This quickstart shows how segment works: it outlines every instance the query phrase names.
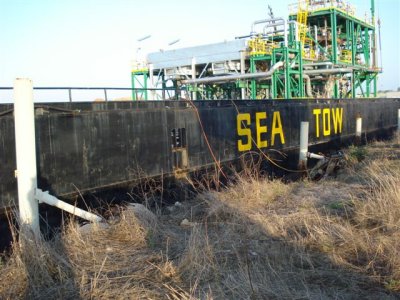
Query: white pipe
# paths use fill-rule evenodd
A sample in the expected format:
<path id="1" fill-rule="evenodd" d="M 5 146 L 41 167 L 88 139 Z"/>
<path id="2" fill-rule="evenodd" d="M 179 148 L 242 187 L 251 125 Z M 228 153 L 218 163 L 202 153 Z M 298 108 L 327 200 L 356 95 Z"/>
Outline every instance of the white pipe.
<path id="1" fill-rule="evenodd" d="M 266 23 L 275 22 L 275 21 L 284 20 L 281 18 L 274 18 L 272 19 L 265 19 L 254 21 L 251 26 L 251 35 L 256 33 L 255 32 L 254 29 L 255 25 Z"/>
<path id="2" fill-rule="evenodd" d="M 183 80 L 182 83 L 185 84 L 200 84 L 218 82 L 225 82 L 239 80 L 263 78 L 270 77 L 276 70 L 284 65 L 285 64 L 282 61 L 278 62 L 273 66 L 271 68 L 268 72 L 251 73 L 243 74 L 232 75 L 220 76 L 211 77 L 195 79 L 196 80 Z"/>
<path id="3" fill-rule="evenodd" d="M 362 119 L 361 117 L 357 117 L 356 120 L 356 136 L 357 138 L 361 138 L 362 132 Z"/>
<path id="4" fill-rule="evenodd" d="M 191 71 L 192 73 L 192 80 L 195 80 L 196 78 L 196 59 L 194 56 L 192 59 L 192 67 L 191 65 L 192 69 Z M 197 100 L 196 86 L 195 86 L 193 91 L 192 94 L 192 100 Z"/>
<path id="5" fill-rule="evenodd" d="M 245 74 L 245 63 L 246 53 L 245 51 L 241 51 L 240 54 L 240 63 L 241 73 L 242 75 Z M 246 99 L 246 90 L 243 86 L 241 89 L 241 95 L 242 99 Z"/>
<path id="6" fill-rule="evenodd" d="M 303 67 L 322 66 L 331 66 L 334 64 L 331 62 L 320 62 L 316 63 L 312 62 L 314 63 L 309 63 L 303 64 Z"/>
<path id="7" fill-rule="evenodd" d="M 284 36 L 284 44 L 286 48 L 288 46 L 287 31 L 287 22 L 282 18 L 277 18 L 275 19 L 271 19 L 274 21 L 281 21 L 283 22 L 275 23 L 270 23 L 264 26 L 263 30 L 263 34 L 266 35 L 267 35 L 266 29 L 270 27 L 275 27 L 282 26 L 283 24 L 284 30 L 283 28 Z M 275 34 L 277 32 L 281 32 L 281 30 L 277 31 L 278 30 L 274 30 Z"/>
<path id="8" fill-rule="evenodd" d="M 288 25 L 293 24 L 295 27 L 295 40 L 296 42 L 300 41 L 298 39 L 298 25 L 297 21 L 291 20 L 293 21 L 288 21 L 287 23 Z"/>
<path id="9" fill-rule="evenodd" d="M 40 234 L 39 223 L 38 204 L 34 196 L 34 192 L 37 185 L 36 155 L 35 134 L 35 125 L 32 80 L 24 78 L 17 78 L 14 83 L 14 109 L 15 131 L 17 171 L 18 193 L 19 217 L 21 229 L 22 233 L 32 235 L 37 238 Z"/>
<path id="10" fill-rule="evenodd" d="M 316 154 L 314 153 L 308 152 L 307 155 L 308 158 L 311 158 L 321 160 L 325 160 L 325 156 Z"/>
<path id="11" fill-rule="evenodd" d="M 313 97 L 312 93 L 312 89 L 310 76 L 306 75 L 307 74 L 303 74 L 303 77 L 306 81 L 306 92 L 307 96 L 311 98 L 312 97 Z"/>
<path id="12" fill-rule="evenodd" d="M 400 109 L 398 109 L 398 131 L 400 134 Z"/>
<path id="13" fill-rule="evenodd" d="M 40 189 L 36 189 L 35 196 L 35 197 L 39 202 L 40 203 L 45 203 L 49 205 L 54 206 L 68 212 L 81 218 L 92 222 L 101 222 L 102 218 L 94 214 L 81 209 L 62 201 L 51 195 L 50 195 L 48 191 L 44 192 Z"/>
<path id="14" fill-rule="evenodd" d="M 305 70 L 304 73 L 308 75 L 312 75 L 327 74 L 333 74 L 348 73 L 352 73 L 353 70 L 350 68 L 336 68 L 338 69 L 332 68 L 334 69 L 325 69 L 309 70 Z"/>
<path id="15" fill-rule="evenodd" d="M 313 97 L 312 92 L 311 80 L 310 76 L 309 76 L 305 74 L 303 74 L 303 79 L 306 80 L 306 95 L 311 98 Z M 294 77 L 298 79 L 300 76 L 301 75 L 297 75 Z"/>
<path id="16" fill-rule="evenodd" d="M 307 163 L 308 144 L 309 126 L 309 122 L 301 122 L 300 131 L 300 143 L 299 162 L 299 167 L 300 169 L 304 169 L 306 167 Z"/>
<path id="17" fill-rule="evenodd" d="M 288 28 L 286 20 L 284 20 L 284 46 L 287 47 L 288 47 L 288 37 L 287 26 Z"/>

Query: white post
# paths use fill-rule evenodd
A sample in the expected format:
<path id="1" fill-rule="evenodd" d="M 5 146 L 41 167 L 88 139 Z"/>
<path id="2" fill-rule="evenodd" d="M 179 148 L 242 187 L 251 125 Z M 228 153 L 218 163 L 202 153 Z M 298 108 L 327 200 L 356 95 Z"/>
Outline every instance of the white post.
<path id="1" fill-rule="evenodd" d="M 400 134 L 400 109 L 398 109 L 398 128 L 397 129 Z"/>
<path id="2" fill-rule="evenodd" d="M 361 143 L 362 129 L 362 119 L 361 117 L 357 117 L 356 120 L 356 143 L 359 144 Z"/>
<path id="3" fill-rule="evenodd" d="M 305 169 L 307 164 L 308 143 L 309 129 L 309 122 L 301 122 L 300 131 L 300 143 L 299 162 L 299 168 L 301 169 Z"/>
<path id="4" fill-rule="evenodd" d="M 38 202 L 35 198 L 35 190 L 37 186 L 36 156 L 35 133 L 35 125 L 32 80 L 24 78 L 17 78 L 14 83 L 14 109 L 15 131 L 16 149 L 17 171 L 16 173 L 18 185 L 19 220 L 21 228 L 21 233 L 26 234 L 32 234 L 36 237 L 39 237 L 39 225 Z"/>

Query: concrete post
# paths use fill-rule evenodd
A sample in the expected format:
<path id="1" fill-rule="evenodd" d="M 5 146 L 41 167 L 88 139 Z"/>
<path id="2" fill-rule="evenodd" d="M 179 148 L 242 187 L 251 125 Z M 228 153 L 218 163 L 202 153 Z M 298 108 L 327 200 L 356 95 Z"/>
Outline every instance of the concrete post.
<path id="1" fill-rule="evenodd" d="M 299 169 L 306 169 L 307 163 L 308 144 L 309 128 L 309 122 L 301 122 L 300 131 L 300 142 L 299 161 Z"/>
<path id="2" fill-rule="evenodd" d="M 16 149 L 17 171 L 16 173 L 18 185 L 18 196 L 20 231 L 22 235 L 34 235 L 34 237 L 39 237 L 40 230 L 39 225 L 38 202 L 35 198 L 35 190 L 37 186 L 36 156 L 35 133 L 35 125 L 32 80 L 24 78 L 17 78 L 14 83 L 14 109 L 15 131 Z"/>

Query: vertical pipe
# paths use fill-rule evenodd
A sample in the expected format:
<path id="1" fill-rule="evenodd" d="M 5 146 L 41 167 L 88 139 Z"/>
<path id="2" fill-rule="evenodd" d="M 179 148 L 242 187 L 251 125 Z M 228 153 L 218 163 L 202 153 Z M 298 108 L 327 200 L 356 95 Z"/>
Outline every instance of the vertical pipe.
<path id="1" fill-rule="evenodd" d="M 104 89 L 105 102 L 108 102 L 107 89 Z"/>
<path id="2" fill-rule="evenodd" d="M 398 109 L 398 125 L 397 130 L 400 134 L 400 109 Z"/>
<path id="3" fill-rule="evenodd" d="M 284 46 L 287 47 L 288 47 L 288 37 L 287 26 L 287 22 L 288 21 L 284 20 Z"/>
<path id="4" fill-rule="evenodd" d="M 307 161 L 308 144 L 309 126 L 309 122 L 301 122 L 300 131 L 300 142 L 299 161 L 299 169 L 303 169 L 302 170 L 306 169 Z"/>
<path id="5" fill-rule="evenodd" d="M 72 102 L 72 93 L 71 89 L 68 89 L 69 95 L 69 102 Z"/>
<path id="6" fill-rule="evenodd" d="M 192 78 L 193 80 L 196 79 L 196 59 L 194 56 L 192 59 Z M 197 100 L 197 94 L 196 89 L 197 91 L 197 85 L 195 84 L 194 83 L 192 95 L 192 100 Z"/>
<path id="7" fill-rule="evenodd" d="M 355 138 L 356 144 L 361 144 L 362 128 L 362 119 L 361 117 L 357 117 L 356 120 L 356 131 Z"/>
<path id="8" fill-rule="evenodd" d="M 38 203 L 35 198 L 35 190 L 37 186 L 36 154 L 35 135 L 35 125 L 32 80 L 24 78 L 17 78 L 14 83 L 14 112 L 15 128 L 16 150 L 17 169 L 18 195 L 19 214 L 20 230 L 21 234 L 27 236 L 39 237 L 39 226 Z"/>
<path id="9" fill-rule="evenodd" d="M 318 29 L 317 25 L 314 25 L 314 33 L 315 45 L 315 49 L 316 59 L 319 59 L 319 55 L 318 40 Z"/>
<path id="10" fill-rule="evenodd" d="M 245 74 L 245 59 L 246 53 L 244 50 L 240 52 L 240 68 L 241 74 Z M 246 99 L 246 90 L 243 86 L 241 89 L 241 97 L 243 100 Z"/>

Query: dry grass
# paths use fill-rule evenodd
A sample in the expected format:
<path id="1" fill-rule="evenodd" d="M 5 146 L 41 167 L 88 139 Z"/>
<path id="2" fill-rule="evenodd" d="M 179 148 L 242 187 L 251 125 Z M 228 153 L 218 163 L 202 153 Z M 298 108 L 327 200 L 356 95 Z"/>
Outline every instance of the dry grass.
<path id="1" fill-rule="evenodd" d="M 353 148 L 348 151 L 349 166 L 336 177 L 315 183 L 304 181 L 288 184 L 258 178 L 251 173 L 238 177 L 234 185 L 222 190 L 209 190 L 182 204 L 166 208 L 157 217 L 145 210 L 135 214 L 132 210 L 123 211 L 106 226 L 92 226 L 79 229 L 72 221 L 54 240 L 24 247 L 24 251 L 15 243 L 13 255 L 5 262 L 0 263 L 0 299 L 7 299 L 275 299 L 396 299 L 400 296 L 400 148 L 397 139 L 389 143 L 375 143 L 363 150 Z M 366 158 L 359 163 L 355 151 L 361 151 Z M 187 226 L 180 226 L 182 219 L 190 220 Z"/>

